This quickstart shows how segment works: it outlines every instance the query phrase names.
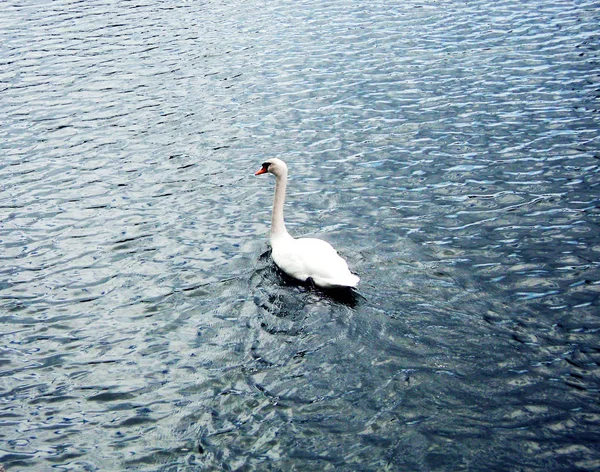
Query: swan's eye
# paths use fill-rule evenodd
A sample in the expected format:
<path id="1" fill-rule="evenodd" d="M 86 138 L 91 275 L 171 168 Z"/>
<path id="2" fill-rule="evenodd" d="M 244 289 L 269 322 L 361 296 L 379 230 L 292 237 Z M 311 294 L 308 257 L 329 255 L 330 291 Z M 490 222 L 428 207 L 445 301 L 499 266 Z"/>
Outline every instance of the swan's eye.
<path id="1" fill-rule="evenodd" d="M 269 170 L 268 169 L 271 164 L 272 163 L 266 162 L 262 164 L 262 168 L 265 170 Z"/>

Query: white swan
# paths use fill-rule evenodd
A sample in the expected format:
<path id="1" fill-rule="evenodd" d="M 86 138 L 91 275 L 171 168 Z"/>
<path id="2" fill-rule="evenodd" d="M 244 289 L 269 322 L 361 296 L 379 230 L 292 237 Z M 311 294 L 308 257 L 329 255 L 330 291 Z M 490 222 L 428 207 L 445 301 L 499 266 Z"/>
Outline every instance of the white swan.
<path id="1" fill-rule="evenodd" d="M 345 260 L 339 256 L 335 249 L 328 243 L 320 239 L 308 238 L 295 239 L 287 231 L 284 224 L 283 211 L 287 181 L 288 169 L 286 163 L 279 159 L 273 158 L 263 163 L 261 168 L 254 175 L 270 173 L 276 176 L 275 192 L 272 215 L 270 239 L 272 250 L 272 257 L 277 266 L 288 275 L 303 282 L 312 282 L 316 285 L 323 288 L 342 287 L 355 287 L 359 281 L 359 277 L 351 273 Z"/>

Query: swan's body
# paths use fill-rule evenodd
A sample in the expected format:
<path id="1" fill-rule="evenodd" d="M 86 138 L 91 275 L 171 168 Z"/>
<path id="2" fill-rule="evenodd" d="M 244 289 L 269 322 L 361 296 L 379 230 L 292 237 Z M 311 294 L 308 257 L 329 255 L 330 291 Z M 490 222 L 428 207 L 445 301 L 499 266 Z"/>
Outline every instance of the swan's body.
<path id="1" fill-rule="evenodd" d="M 351 273 L 345 260 L 339 256 L 335 249 L 328 243 L 322 240 L 313 238 L 305 238 L 295 239 L 286 230 L 283 217 L 283 212 L 288 172 L 286 164 L 279 159 L 273 158 L 263 163 L 261 169 L 254 175 L 259 175 L 267 172 L 275 175 L 276 180 L 271 227 L 270 241 L 272 249 L 272 257 L 276 265 L 284 272 L 294 278 L 304 282 L 311 281 L 316 285 L 323 288 L 342 287 L 355 287 L 359 281 L 359 277 Z"/>

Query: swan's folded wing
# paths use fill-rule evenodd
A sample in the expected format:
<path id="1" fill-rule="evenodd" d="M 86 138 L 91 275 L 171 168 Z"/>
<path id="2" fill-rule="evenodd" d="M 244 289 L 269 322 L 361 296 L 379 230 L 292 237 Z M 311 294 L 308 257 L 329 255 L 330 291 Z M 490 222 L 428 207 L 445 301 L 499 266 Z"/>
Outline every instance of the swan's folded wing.
<path id="1" fill-rule="evenodd" d="M 315 284 L 322 287 L 345 286 L 356 286 L 360 278 L 350 272 L 346 262 L 329 243 L 319 239 L 307 238 L 288 240 L 285 244 L 273 246 L 273 259 L 280 268 L 289 275 L 297 279 L 304 281 L 310 277 L 314 280 Z"/>

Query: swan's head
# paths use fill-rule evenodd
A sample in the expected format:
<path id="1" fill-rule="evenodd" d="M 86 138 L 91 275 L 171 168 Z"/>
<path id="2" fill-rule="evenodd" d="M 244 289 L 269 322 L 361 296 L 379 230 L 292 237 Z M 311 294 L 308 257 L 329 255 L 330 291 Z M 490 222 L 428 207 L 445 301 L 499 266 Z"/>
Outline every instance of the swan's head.
<path id="1" fill-rule="evenodd" d="M 261 168 L 254 175 L 258 175 L 266 173 L 270 173 L 276 176 L 280 176 L 287 175 L 287 166 L 284 161 L 277 158 L 271 158 L 264 162 Z"/>

